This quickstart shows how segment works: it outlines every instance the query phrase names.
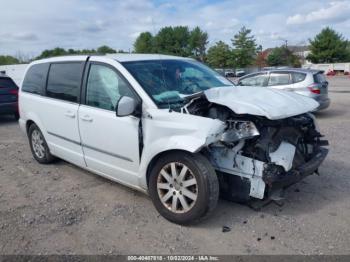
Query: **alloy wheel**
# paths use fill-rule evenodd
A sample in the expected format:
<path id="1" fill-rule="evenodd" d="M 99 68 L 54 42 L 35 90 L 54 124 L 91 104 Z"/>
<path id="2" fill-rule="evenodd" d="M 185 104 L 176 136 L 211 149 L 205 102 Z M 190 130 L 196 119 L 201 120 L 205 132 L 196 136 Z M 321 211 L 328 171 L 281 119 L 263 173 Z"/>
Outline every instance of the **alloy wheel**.
<path id="1" fill-rule="evenodd" d="M 45 152 L 44 141 L 42 134 L 36 128 L 32 133 L 31 138 L 33 150 L 35 154 L 38 158 L 42 158 L 45 156 Z"/>
<path id="2" fill-rule="evenodd" d="M 158 175 L 157 184 L 157 189 L 158 195 L 162 203 L 166 208 L 175 213 L 185 213 L 189 211 L 194 205 L 197 199 L 198 195 L 198 188 L 197 181 L 193 173 L 185 164 L 178 162 L 171 162 L 164 166 L 160 171 Z"/>

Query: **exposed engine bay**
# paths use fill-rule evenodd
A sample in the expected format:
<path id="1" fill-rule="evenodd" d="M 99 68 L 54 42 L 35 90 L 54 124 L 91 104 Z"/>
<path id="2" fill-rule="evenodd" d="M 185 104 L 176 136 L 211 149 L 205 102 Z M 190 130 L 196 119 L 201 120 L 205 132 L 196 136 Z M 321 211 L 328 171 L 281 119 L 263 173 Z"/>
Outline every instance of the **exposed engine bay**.
<path id="1" fill-rule="evenodd" d="M 321 140 L 322 136 L 319 132 L 314 117 L 311 113 L 306 113 L 281 119 L 271 120 L 266 117 L 246 114 L 236 114 L 226 106 L 209 102 L 205 94 L 188 97 L 188 103 L 180 109 L 182 113 L 218 119 L 226 123 L 226 127 L 219 140 L 205 148 L 203 152 L 211 162 L 218 173 L 220 184 L 220 189 L 226 198 L 238 201 L 246 201 L 251 197 L 261 199 L 269 197 L 275 189 L 283 189 L 307 176 L 318 172 L 318 168 L 327 155 L 328 151 L 324 146 L 328 146 L 328 141 Z"/>

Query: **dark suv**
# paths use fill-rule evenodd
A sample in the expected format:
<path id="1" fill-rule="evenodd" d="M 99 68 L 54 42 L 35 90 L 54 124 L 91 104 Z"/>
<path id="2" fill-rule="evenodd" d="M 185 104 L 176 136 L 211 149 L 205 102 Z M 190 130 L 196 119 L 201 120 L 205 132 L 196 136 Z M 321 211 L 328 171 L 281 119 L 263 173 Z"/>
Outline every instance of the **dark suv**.
<path id="1" fill-rule="evenodd" d="M 8 76 L 0 73 L 0 115 L 10 115 L 10 114 L 14 115 L 17 120 L 19 118 L 18 103 L 18 87 L 12 79 Z"/>

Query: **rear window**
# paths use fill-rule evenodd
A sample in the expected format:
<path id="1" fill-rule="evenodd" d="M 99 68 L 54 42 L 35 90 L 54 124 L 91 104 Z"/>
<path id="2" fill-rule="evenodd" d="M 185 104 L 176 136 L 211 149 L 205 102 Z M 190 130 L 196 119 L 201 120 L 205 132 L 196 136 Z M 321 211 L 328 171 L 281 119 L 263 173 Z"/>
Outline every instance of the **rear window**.
<path id="1" fill-rule="evenodd" d="M 36 64 L 31 66 L 28 70 L 24 79 L 22 86 L 22 91 L 31 93 L 40 94 L 42 95 L 44 92 L 46 80 L 47 73 L 49 65 L 48 63 L 44 63 L 42 64 Z"/>
<path id="2" fill-rule="evenodd" d="M 305 73 L 293 72 L 292 75 L 293 83 L 298 83 L 304 81 L 306 77 L 306 74 Z"/>
<path id="3" fill-rule="evenodd" d="M 83 65 L 83 63 L 79 62 L 71 62 L 69 63 L 63 63 L 51 64 L 48 77 L 47 89 L 46 93 L 48 97 L 74 102 L 78 102 L 78 96 L 80 88 L 81 77 Z"/>
<path id="4" fill-rule="evenodd" d="M 316 73 L 318 74 L 314 74 L 314 82 L 317 83 L 322 83 L 326 82 L 326 79 L 324 74 L 322 73 Z"/>
<path id="5" fill-rule="evenodd" d="M 15 84 L 11 78 L 0 78 L 0 88 L 18 89 L 17 85 Z"/>

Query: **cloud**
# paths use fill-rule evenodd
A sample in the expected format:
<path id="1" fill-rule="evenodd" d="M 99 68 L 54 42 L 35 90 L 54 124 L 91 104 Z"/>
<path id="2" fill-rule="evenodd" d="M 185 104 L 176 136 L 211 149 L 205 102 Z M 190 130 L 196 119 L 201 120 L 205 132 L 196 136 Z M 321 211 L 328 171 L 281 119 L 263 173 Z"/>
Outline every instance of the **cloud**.
<path id="1" fill-rule="evenodd" d="M 348 38 L 350 37 L 349 22 L 344 21 L 350 17 L 349 11 L 350 1 L 340 1 L 331 3 L 327 0 L 299 0 L 287 1 L 273 0 L 265 1 L 243 0 L 189 0 L 125 0 L 121 1 L 109 0 L 34 0 L 29 1 L 13 0 L 7 2 L 6 9 L 0 16 L 0 54 L 14 54 L 19 51 L 37 55 L 43 50 L 58 47 L 81 49 L 90 49 L 106 44 L 115 49 L 132 50 L 133 43 L 140 32 L 148 31 L 154 34 L 163 26 L 188 25 L 190 29 L 198 26 L 209 33 L 209 46 L 220 40 L 230 44 L 233 37 L 242 25 L 251 29 L 257 40 L 265 48 L 284 44 L 280 39 L 287 39 L 289 44 L 295 44 L 312 37 L 321 30 L 323 26 L 328 25 L 334 28 Z M 307 23 L 300 23 L 300 21 L 310 21 Z"/>
<path id="2" fill-rule="evenodd" d="M 350 15 L 350 1 L 342 1 L 338 2 L 332 2 L 327 6 L 311 12 L 307 14 L 296 14 L 287 18 L 287 25 L 298 25 L 308 23 L 318 22 L 322 21 L 331 22 L 339 22 L 344 21 L 348 19 Z"/>
<path id="3" fill-rule="evenodd" d="M 27 32 L 23 32 L 21 33 L 7 33 L 0 36 L 1 39 L 2 37 L 2 41 L 12 42 L 17 41 L 35 41 L 39 39 L 39 38 L 36 34 Z"/>
<path id="4" fill-rule="evenodd" d="M 96 33 L 101 32 L 106 30 L 109 25 L 109 23 L 108 21 L 96 20 L 98 21 L 90 22 L 84 22 L 82 26 L 82 29 L 85 31 L 92 33 Z"/>

